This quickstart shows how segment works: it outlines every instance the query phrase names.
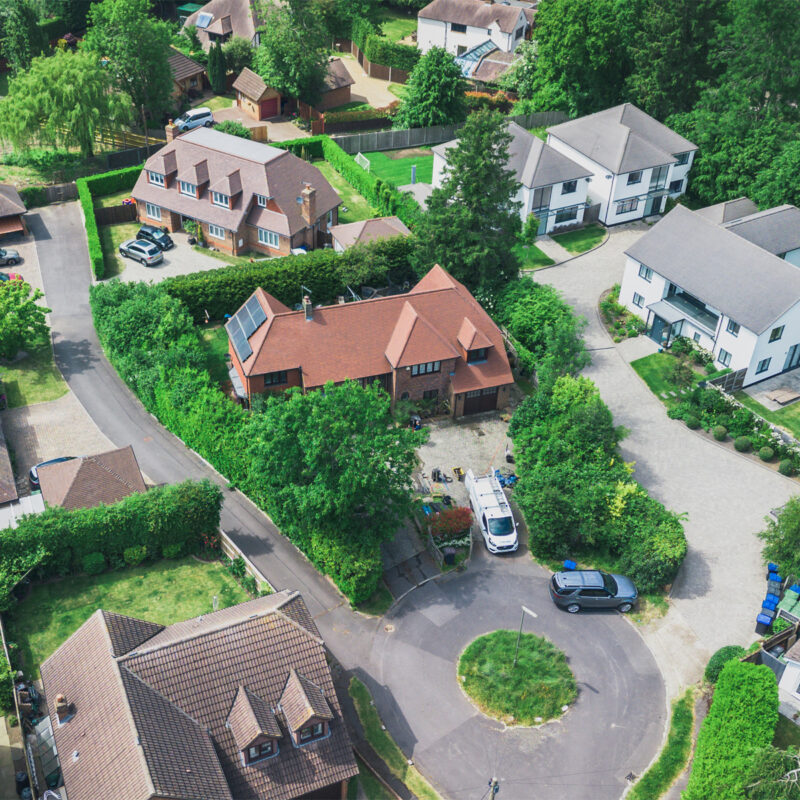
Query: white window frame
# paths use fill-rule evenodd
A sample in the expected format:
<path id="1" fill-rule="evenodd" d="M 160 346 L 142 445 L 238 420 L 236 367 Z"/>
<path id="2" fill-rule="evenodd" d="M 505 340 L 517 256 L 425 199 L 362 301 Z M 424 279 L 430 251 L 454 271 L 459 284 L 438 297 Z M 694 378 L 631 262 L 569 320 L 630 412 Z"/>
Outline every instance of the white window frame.
<path id="1" fill-rule="evenodd" d="M 179 190 L 181 194 L 192 197 L 197 197 L 197 186 L 186 181 L 179 181 Z"/>
<path id="2" fill-rule="evenodd" d="M 146 214 L 149 219 L 160 221 L 162 220 L 162 211 L 161 207 L 151 203 L 147 202 L 146 205 Z"/>
<path id="3" fill-rule="evenodd" d="M 633 303 L 636 307 L 641 308 L 643 307 L 645 298 L 641 294 L 634 292 L 632 300 Z"/>
<path id="4" fill-rule="evenodd" d="M 638 273 L 639 277 L 649 283 L 652 282 L 653 274 L 653 270 L 641 263 Z"/>
<path id="5" fill-rule="evenodd" d="M 209 237 L 221 240 L 226 240 L 226 233 L 225 229 L 219 226 L 213 224 L 209 224 L 208 229 Z"/>
<path id="6" fill-rule="evenodd" d="M 163 174 L 152 171 L 148 171 L 148 175 L 149 183 L 156 186 L 161 187 L 165 187 L 165 177 Z"/>
<path id="7" fill-rule="evenodd" d="M 212 204 L 218 206 L 226 208 L 230 208 L 230 196 L 226 194 L 220 192 L 212 191 Z"/>
<path id="8" fill-rule="evenodd" d="M 267 208 L 268 199 L 266 195 L 256 194 L 256 203 L 258 207 Z"/>
<path id="9" fill-rule="evenodd" d="M 727 367 L 730 365 L 732 356 L 731 353 L 721 348 L 718 353 L 717 361 L 724 366 L 722 367 Z"/>
<path id="10" fill-rule="evenodd" d="M 258 228 L 258 240 L 260 244 L 276 249 L 278 249 L 280 245 L 280 236 L 275 232 L 266 229 Z"/>
<path id="11" fill-rule="evenodd" d="M 631 213 L 637 211 L 639 203 L 639 198 L 631 198 L 623 200 L 617 201 L 616 214 L 618 215 Z M 632 204 L 631 209 L 626 209 L 623 207 Z"/>

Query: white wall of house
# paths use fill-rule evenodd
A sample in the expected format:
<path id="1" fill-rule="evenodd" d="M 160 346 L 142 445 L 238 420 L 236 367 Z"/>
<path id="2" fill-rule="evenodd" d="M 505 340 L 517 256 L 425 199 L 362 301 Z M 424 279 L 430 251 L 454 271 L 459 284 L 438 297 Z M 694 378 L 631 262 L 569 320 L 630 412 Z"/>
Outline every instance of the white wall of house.
<path id="1" fill-rule="evenodd" d="M 560 227 L 577 224 L 583 221 L 587 191 L 589 184 L 585 178 L 578 178 L 576 182 L 576 188 L 573 192 L 564 193 L 564 182 L 551 185 L 551 194 L 548 209 L 553 213 L 547 214 L 547 226 L 544 233 L 549 233 Z M 534 203 L 535 189 L 521 185 L 516 197 L 521 204 L 520 215 L 523 223 L 534 210 Z M 558 210 L 565 210 L 560 220 L 558 218 Z M 574 208 L 574 216 L 566 211 Z"/>
<path id="2" fill-rule="evenodd" d="M 800 707 L 800 665 L 791 660 L 786 660 L 786 665 L 779 683 L 779 688 L 794 696 L 797 707 Z"/>
<path id="3" fill-rule="evenodd" d="M 465 32 L 453 30 L 452 23 L 424 18 L 418 18 L 417 47 L 424 54 L 433 47 L 442 47 L 454 55 L 458 55 L 490 39 L 497 48 L 505 52 L 512 52 L 524 38 L 524 31 L 527 23 L 524 15 L 521 11 L 514 31 L 510 34 L 502 32 L 496 22 L 488 28 L 480 28 L 468 25 Z M 518 31 L 522 32 L 517 36 Z"/>
<path id="4" fill-rule="evenodd" d="M 757 337 L 745 378 L 744 385 L 763 380 L 784 370 L 787 358 L 793 345 L 800 345 L 800 303 L 795 303 L 789 310 L 782 315 L 761 334 Z M 784 329 L 779 338 L 771 343 L 770 340 L 773 330 L 782 326 Z M 768 367 L 759 372 L 759 365 L 766 359 L 770 359 Z"/>
<path id="5" fill-rule="evenodd" d="M 334 237 L 332 239 L 333 248 L 336 252 L 340 252 L 340 253 L 345 251 L 345 249 L 338 240 Z"/>
<path id="6" fill-rule="evenodd" d="M 784 254 L 783 258 L 796 266 L 800 266 L 800 249 L 794 249 Z"/>

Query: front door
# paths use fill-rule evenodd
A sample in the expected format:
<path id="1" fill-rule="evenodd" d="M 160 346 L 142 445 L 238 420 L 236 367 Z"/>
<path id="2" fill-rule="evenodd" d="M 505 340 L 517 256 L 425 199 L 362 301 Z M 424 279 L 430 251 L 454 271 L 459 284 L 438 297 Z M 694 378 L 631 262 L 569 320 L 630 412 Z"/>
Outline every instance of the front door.
<path id="1" fill-rule="evenodd" d="M 664 196 L 659 196 L 657 197 L 651 197 L 647 200 L 644 213 L 644 216 L 648 216 L 661 213 Z"/>
<path id="2" fill-rule="evenodd" d="M 654 315 L 649 337 L 663 347 L 664 347 L 668 344 L 671 330 L 671 325 L 665 322 L 661 317 Z"/>
<path id="3" fill-rule="evenodd" d="M 795 344 L 790 349 L 784 366 L 784 370 L 792 369 L 800 366 L 800 344 Z"/>

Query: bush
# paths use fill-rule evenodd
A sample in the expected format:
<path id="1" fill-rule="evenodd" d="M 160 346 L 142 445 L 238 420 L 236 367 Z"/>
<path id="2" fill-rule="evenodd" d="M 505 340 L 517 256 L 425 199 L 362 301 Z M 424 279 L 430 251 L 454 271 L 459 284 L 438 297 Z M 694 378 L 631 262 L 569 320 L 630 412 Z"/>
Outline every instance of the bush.
<path id="1" fill-rule="evenodd" d="M 686 417 L 685 423 L 688 428 L 693 430 L 701 428 L 701 421 L 695 416 L 691 415 Z"/>
<path id="2" fill-rule="evenodd" d="M 241 584 L 245 591 L 249 594 L 254 597 L 258 595 L 258 588 L 256 578 L 250 575 L 245 575 L 241 580 Z"/>
<path id="3" fill-rule="evenodd" d="M 305 160 L 316 160 L 324 158 L 322 143 L 326 136 L 321 135 L 304 138 L 284 141 L 280 142 L 270 143 L 272 146 L 287 150 L 293 154 Z"/>
<path id="4" fill-rule="evenodd" d="M 694 381 L 694 371 L 683 361 L 677 360 L 672 366 L 668 374 L 668 380 L 674 385 L 678 387 L 687 387 Z"/>
<path id="5" fill-rule="evenodd" d="M 773 448 L 769 446 L 764 446 L 759 449 L 758 454 L 761 460 L 767 462 L 772 460 L 775 456 L 775 452 Z"/>
<path id="6" fill-rule="evenodd" d="M 62 17 L 56 16 L 51 19 L 41 20 L 37 22 L 42 34 L 47 39 L 48 43 L 58 39 L 68 32 L 67 25 Z"/>
<path id="7" fill-rule="evenodd" d="M 715 685 L 723 668 L 729 661 L 740 659 L 745 655 L 745 651 L 743 647 L 736 645 L 727 645 L 717 650 L 710 658 L 705 669 L 704 676 L 705 681 Z"/>
<path id="8" fill-rule="evenodd" d="M 687 337 L 677 337 L 670 346 L 670 352 L 677 356 L 688 355 L 694 350 L 692 340 Z"/>
<path id="9" fill-rule="evenodd" d="M 785 476 L 792 476 L 795 471 L 793 460 L 788 458 L 780 461 L 778 468 L 779 473 Z"/>
<path id="10" fill-rule="evenodd" d="M 106 560 L 104 555 L 99 552 L 92 552 L 85 555 L 82 560 L 83 571 L 89 575 L 95 575 L 103 572 L 106 568 Z"/>
<path id="11" fill-rule="evenodd" d="M 392 42 L 379 34 L 378 30 L 367 19 L 358 18 L 352 21 L 351 36 L 352 40 L 370 62 L 409 72 L 413 69 L 421 55 L 420 51 L 415 47 Z"/>
<path id="12" fill-rule="evenodd" d="M 711 363 L 707 363 L 704 368 L 705 371 L 707 375 L 711 375 L 715 373 L 717 371 L 715 366 L 712 361 Z"/>
<path id="13" fill-rule="evenodd" d="M 468 507 L 453 507 L 435 514 L 430 524 L 431 533 L 434 538 L 444 538 L 449 539 L 469 530 L 472 523 L 472 513 Z"/>
<path id="14" fill-rule="evenodd" d="M 324 115 L 326 123 L 336 123 L 356 121 L 392 119 L 399 105 L 399 100 L 393 102 L 388 106 L 381 108 L 370 108 L 339 111 L 326 111 Z"/>
<path id="15" fill-rule="evenodd" d="M 0 650 L 0 714 L 12 712 L 15 709 L 13 691 L 13 673 L 4 653 Z"/>
<path id="16" fill-rule="evenodd" d="M 723 441 L 727 438 L 728 432 L 727 428 L 723 425 L 717 425 L 713 427 L 712 432 L 713 437 L 718 441 Z"/>
<path id="17" fill-rule="evenodd" d="M 227 560 L 226 567 L 231 574 L 236 578 L 241 581 L 246 573 L 246 564 L 244 560 L 241 556 L 237 556 L 234 560 Z"/>
<path id="18" fill-rule="evenodd" d="M 19 189 L 18 192 L 27 209 L 47 205 L 46 189 L 42 186 L 32 186 Z"/>
<path id="19" fill-rule="evenodd" d="M 236 120 L 225 120 L 215 125 L 215 130 L 224 133 L 248 140 L 252 139 L 251 131 L 240 122 Z"/>
<path id="20" fill-rule="evenodd" d="M 127 548 L 123 551 L 123 556 L 125 563 L 129 566 L 136 566 L 142 562 L 146 557 L 147 553 L 146 546 L 142 545 L 139 546 Z"/>
<path id="21" fill-rule="evenodd" d="M 752 442 L 750 437 L 742 435 L 737 437 L 734 442 L 734 446 L 737 451 L 742 452 L 749 452 L 752 448 Z"/>
<path id="22" fill-rule="evenodd" d="M 181 555 L 182 547 L 182 543 L 177 543 L 175 544 L 171 544 L 165 545 L 162 549 L 162 554 L 163 558 L 168 560 L 177 559 Z"/>
<path id="23" fill-rule="evenodd" d="M 496 110 L 503 114 L 508 114 L 512 107 L 513 103 L 503 91 L 499 91 L 493 94 L 485 92 L 467 91 L 465 94 L 467 108 L 470 113 L 475 111 L 487 109 Z"/>

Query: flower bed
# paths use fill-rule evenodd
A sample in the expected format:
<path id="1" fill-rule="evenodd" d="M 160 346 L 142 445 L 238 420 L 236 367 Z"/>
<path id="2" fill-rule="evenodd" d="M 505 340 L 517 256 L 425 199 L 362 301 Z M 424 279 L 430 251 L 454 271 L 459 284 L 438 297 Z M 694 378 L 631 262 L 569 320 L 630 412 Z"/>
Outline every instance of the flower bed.
<path id="1" fill-rule="evenodd" d="M 633 314 L 618 302 L 620 289 L 620 284 L 615 284 L 609 292 L 600 299 L 599 306 L 601 317 L 609 333 L 617 344 L 625 338 L 633 338 L 645 332 L 647 328 L 646 323 L 640 318 Z"/>

